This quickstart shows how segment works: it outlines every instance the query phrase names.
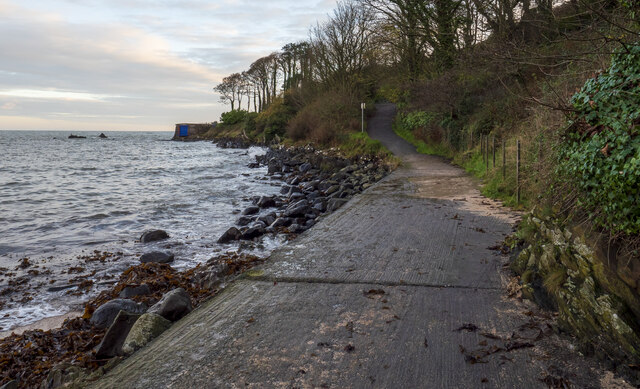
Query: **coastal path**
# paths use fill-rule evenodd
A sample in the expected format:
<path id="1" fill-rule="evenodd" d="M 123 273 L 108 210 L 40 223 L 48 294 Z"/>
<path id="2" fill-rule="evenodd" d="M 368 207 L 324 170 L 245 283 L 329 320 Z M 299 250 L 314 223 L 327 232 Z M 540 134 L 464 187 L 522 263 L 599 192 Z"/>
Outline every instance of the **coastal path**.
<path id="1" fill-rule="evenodd" d="M 282 388 L 532 388 L 560 387 L 570 382 L 579 387 L 599 387 L 612 378 L 595 363 L 582 359 L 567 341 L 552 330 L 553 316 L 517 298 L 517 285 L 505 268 L 509 260 L 496 248 L 512 230 L 518 215 L 480 195 L 475 181 L 458 168 L 437 157 L 421 155 L 390 129 L 396 107 L 382 103 L 368 125 L 369 134 L 380 141 L 404 162 L 401 167 L 288 244 L 275 251 L 266 263 L 246 273 L 218 295 L 172 326 L 149 345 L 131 356 L 93 385 L 97 388 L 223 388 L 227 387 Z"/>

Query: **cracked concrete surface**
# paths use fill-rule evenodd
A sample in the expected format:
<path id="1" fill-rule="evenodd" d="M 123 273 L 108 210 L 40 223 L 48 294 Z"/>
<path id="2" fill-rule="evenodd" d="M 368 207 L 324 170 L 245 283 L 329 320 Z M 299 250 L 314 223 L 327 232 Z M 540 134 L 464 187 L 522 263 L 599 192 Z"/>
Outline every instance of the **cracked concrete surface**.
<path id="1" fill-rule="evenodd" d="M 420 155 L 390 130 L 395 107 L 380 104 L 376 115 L 369 123 L 369 135 L 378 139 L 403 160 L 403 166 L 329 216 L 294 241 L 274 252 L 268 262 L 253 270 L 179 322 L 144 349 L 131 356 L 95 384 L 95 388 L 219 388 L 262 387 L 303 388 L 524 388 L 547 387 L 551 379 L 563 380 L 579 387 L 626 387 L 594 362 L 586 360 L 571 349 L 571 344 L 551 331 L 552 317 L 529 304 L 506 297 L 505 288 L 509 275 L 502 269 L 507 260 L 491 248 L 511 232 L 517 215 L 480 195 L 476 183 L 461 170 L 436 157 Z"/>

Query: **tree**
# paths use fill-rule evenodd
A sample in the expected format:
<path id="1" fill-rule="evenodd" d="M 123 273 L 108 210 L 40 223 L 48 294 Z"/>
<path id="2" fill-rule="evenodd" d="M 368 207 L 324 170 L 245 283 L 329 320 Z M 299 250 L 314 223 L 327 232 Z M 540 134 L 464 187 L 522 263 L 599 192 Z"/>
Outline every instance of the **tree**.
<path id="1" fill-rule="evenodd" d="M 220 84 L 213 88 L 215 92 L 220 93 L 220 101 L 223 103 L 230 103 L 232 111 L 235 109 L 235 104 L 237 101 L 240 105 L 242 101 L 243 91 L 243 76 L 239 73 L 235 73 L 231 75 L 224 78 Z"/>
<path id="2" fill-rule="evenodd" d="M 370 60 L 372 36 L 371 25 L 374 16 L 368 9 L 356 3 L 341 1 L 337 5 L 331 18 L 323 24 L 318 24 L 312 28 L 310 42 L 313 52 L 314 65 L 313 71 L 320 81 L 330 86 L 341 85 L 348 85 L 363 70 Z"/>

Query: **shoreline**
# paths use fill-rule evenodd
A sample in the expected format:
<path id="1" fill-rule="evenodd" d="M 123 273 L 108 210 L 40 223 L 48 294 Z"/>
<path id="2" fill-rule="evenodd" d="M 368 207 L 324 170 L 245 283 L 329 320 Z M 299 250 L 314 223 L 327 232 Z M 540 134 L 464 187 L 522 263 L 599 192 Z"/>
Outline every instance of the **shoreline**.
<path id="1" fill-rule="evenodd" d="M 167 265 L 152 263 L 134 265 L 121 274 L 118 283 L 86 302 L 84 313 L 73 311 L 0 333 L 0 356 L 14 345 L 18 345 L 35 334 L 39 337 L 47 337 L 63 343 L 67 333 L 76 331 L 86 342 L 82 349 L 73 350 L 71 359 L 89 374 L 109 360 L 95 359 L 95 353 L 105 334 L 103 329 L 94 329 L 89 319 L 97 308 L 114 299 L 121 297 L 124 289 L 144 283 L 150 285 L 152 294 L 129 297 L 135 301 L 151 306 L 176 287 L 186 289 L 195 306 L 216 294 L 238 275 L 266 259 L 240 253 L 243 245 L 259 245 L 263 236 L 286 234 L 289 240 L 312 227 L 318 218 L 324 217 L 341 207 L 353 196 L 361 192 L 388 174 L 391 168 L 380 159 L 359 158 L 355 160 L 347 159 L 332 151 L 323 151 L 308 147 L 271 147 L 248 166 L 253 168 L 268 166 L 268 172 L 265 177 L 282 182 L 282 188 L 279 195 L 253 197 L 253 205 L 242 211 L 235 222 L 230 220 L 231 227 L 218 239 L 218 243 L 236 250 L 235 254 L 218 256 L 186 270 L 178 271 Z M 27 379 L 26 384 L 37 384 L 48 377 L 42 372 Z M 13 371 L 0 375 L 0 385 L 8 383 L 17 372 Z M 31 356 L 32 361 L 19 364 L 33 368 L 39 364 L 38 359 Z M 68 363 L 68 359 L 51 358 L 56 362 L 53 366 Z M 220 147 L 234 147 L 239 145 L 224 142 Z M 81 355 L 87 355 L 92 362 L 78 362 L 88 359 Z M 253 145 L 241 144 L 239 148 L 245 148 Z M 44 355 L 50 355 L 50 350 L 44 349 Z"/>

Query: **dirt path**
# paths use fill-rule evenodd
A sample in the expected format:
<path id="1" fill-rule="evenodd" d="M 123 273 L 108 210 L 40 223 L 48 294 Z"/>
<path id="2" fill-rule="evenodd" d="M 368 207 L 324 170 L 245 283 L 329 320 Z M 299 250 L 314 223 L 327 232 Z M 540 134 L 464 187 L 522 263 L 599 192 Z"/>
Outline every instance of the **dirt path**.
<path id="1" fill-rule="evenodd" d="M 567 342 L 554 334 L 550 326 L 552 319 L 529 304 L 507 297 L 508 274 L 503 269 L 507 259 L 488 247 L 497 245 L 511 230 L 516 216 L 480 195 L 473 180 L 461 171 L 440 159 L 419 154 L 390 130 L 395 107 L 379 104 L 377 114 L 369 123 L 369 133 L 405 161 L 404 165 L 289 244 L 276 251 L 265 265 L 251 272 L 172 327 L 149 346 L 132 356 L 97 383 L 96 387 L 159 388 L 277 387 L 380 388 L 532 388 L 573 383 L 573 387 L 616 387 L 619 382 L 593 362 L 582 359 Z"/>

